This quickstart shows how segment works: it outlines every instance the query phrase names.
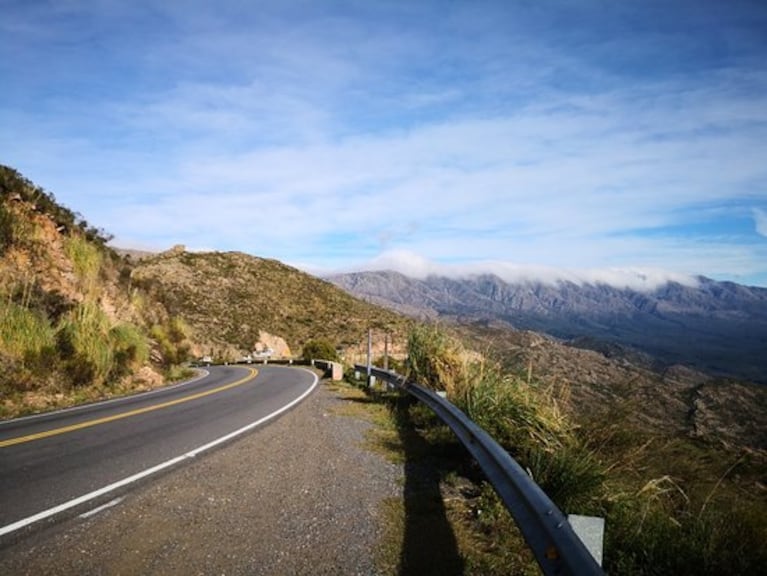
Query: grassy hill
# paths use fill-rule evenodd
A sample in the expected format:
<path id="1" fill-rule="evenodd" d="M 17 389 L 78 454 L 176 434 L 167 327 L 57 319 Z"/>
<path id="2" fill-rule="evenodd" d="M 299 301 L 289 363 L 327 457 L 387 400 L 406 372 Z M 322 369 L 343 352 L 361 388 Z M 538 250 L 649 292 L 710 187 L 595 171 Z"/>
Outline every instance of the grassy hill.
<path id="1" fill-rule="evenodd" d="M 211 351 L 231 357 L 254 350 L 254 345 L 265 338 L 264 334 L 283 339 L 294 354 L 299 354 L 307 341 L 320 337 L 327 339 L 342 350 L 358 350 L 366 340 L 368 328 L 374 328 L 378 332 L 389 331 L 402 340 L 412 322 L 397 314 L 354 298 L 333 285 L 274 260 L 259 258 L 236 252 L 189 253 L 180 247 L 150 258 L 141 259 L 132 271 L 131 281 L 164 304 L 170 314 L 179 316 L 188 324 L 203 353 Z"/>

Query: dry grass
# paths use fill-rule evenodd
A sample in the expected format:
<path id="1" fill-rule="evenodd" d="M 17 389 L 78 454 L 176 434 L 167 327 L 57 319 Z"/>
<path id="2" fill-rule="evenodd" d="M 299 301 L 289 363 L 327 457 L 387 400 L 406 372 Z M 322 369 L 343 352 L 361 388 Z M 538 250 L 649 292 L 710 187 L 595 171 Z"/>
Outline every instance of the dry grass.
<path id="1" fill-rule="evenodd" d="M 758 451 L 733 449 L 680 436 L 659 434 L 630 416 L 636 402 L 629 396 L 622 411 L 591 411 L 593 419 L 579 426 L 564 407 L 567 403 L 567 387 L 563 397 L 556 392 L 562 387 L 537 385 L 530 377 L 507 375 L 491 364 L 467 361 L 461 344 L 433 327 L 423 327 L 411 335 L 410 374 L 434 387 L 446 389 L 450 398 L 508 450 L 564 512 L 605 516 L 607 521 L 605 560 L 607 571 L 616 574 L 751 574 L 767 561 L 767 552 L 761 543 L 767 540 L 767 499 L 763 488 L 758 488 L 766 470 L 764 454 Z M 492 573 L 492 566 L 504 564 L 504 554 L 523 554 L 512 539 L 497 547 L 497 530 L 510 531 L 496 505 L 484 504 L 492 513 L 479 523 L 484 526 L 481 539 L 496 556 L 481 557 L 482 572 Z M 442 450 L 448 440 L 441 436 L 439 423 L 420 422 L 421 433 L 435 440 L 434 450 Z"/>
<path id="2" fill-rule="evenodd" d="M 196 340 L 208 348 L 250 351 L 259 338 L 261 331 L 280 336 L 286 340 L 291 350 L 301 350 L 304 343 L 319 337 L 325 338 L 338 347 L 358 346 L 365 341 L 368 328 L 388 329 L 404 337 L 411 322 L 396 314 L 353 298 L 334 286 L 276 261 L 258 258 L 240 253 L 181 253 L 164 253 L 141 261 L 132 272 L 132 283 L 143 288 L 154 297 L 162 301 L 170 314 L 183 318 L 189 325 Z"/>

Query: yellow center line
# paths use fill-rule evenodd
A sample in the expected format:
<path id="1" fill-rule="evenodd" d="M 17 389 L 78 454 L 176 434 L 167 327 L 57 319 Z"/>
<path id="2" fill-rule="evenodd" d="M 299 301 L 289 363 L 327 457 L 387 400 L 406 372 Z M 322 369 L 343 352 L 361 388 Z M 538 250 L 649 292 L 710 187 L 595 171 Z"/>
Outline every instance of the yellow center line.
<path id="1" fill-rule="evenodd" d="M 244 378 L 229 384 L 174 400 L 114 415 L 37 433 L 0 441 L 0 448 L 41 439 L 74 431 L 157 410 L 165 408 L 201 398 L 239 386 L 250 380 L 257 375 L 258 371 L 254 369 L 248 368 L 250 373 Z"/>

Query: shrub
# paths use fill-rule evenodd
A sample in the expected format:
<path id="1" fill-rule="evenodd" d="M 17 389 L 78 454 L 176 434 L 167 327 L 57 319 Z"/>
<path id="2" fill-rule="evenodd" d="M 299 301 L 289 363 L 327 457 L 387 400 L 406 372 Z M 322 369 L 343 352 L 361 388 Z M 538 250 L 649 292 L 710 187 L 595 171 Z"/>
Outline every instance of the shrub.
<path id="1" fill-rule="evenodd" d="M 163 324 L 158 324 L 152 327 L 150 334 L 157 344 L 158 350 L 162 358 L 162 363 L 165 368 L 180 364 L 189 359 L 190 347 L 188 339 L 189 328 L 181 318 L 173 317 Z"/>
<path id="2" fill-rule="evenodd" d="M 379 367 L 383 368 L 386 363 L 388 363 L 388 368 L 398 373 L 402 373 L 405 369 L 405 363 L 401 360 L 389 356 L 387 360 L 383 355 L 377 358 L 373 359 L 372 364 Z"/>
<path id="3" fill-rule="evenodd" d="M 30 355 L 35 355 L 51 348 L 54 344 L 54 331 L 45 317 L 40 313 L 29 309 L 13 302 L 5 301 L 0 304 L 0 352 L 11 357 L 21 360 Z"/>
<path id="4" fill-rule="evenodd" d="M 94 303 L 85 302 L 79 305 L 63 318 L 56 336 L 58 350 L 64 362 L 65 368 L 74 386 L 99 385 L 105 383 L 113 368 L 113 351 L 109 337 L 110 323 L 103 311 Z"/>
<path id="5" fill-rule="evenodd" d="M 336 361 L 338 358 L 335 346 L 331 342 L 326 339 L 315 339 L 305 343 L 302 350 L 302 357 L 307 360 L 315 359 L 319 359 L 332 361 Z"/>
<path id="6" fill-rule="evenodd" d="M 132 369 L 140 366 L 147 362 L 149 355 L 149 346 L 146 338 L 134 325 L 123 323 L 112 328 L 109 333 L 109 339 L 113 350 L 114 360 L 114 364 L 111 371 L 111 376 L 115 378 L 119 378 L 131 372 Z"/>
<path id="7" fill-rule="evenodd" d="M 14 230 L 15 220 L 12 213 L 6 208 L 5 203 L 1 198 L 0 200 L 0 254 L 4 253 L 6 249 L 13 245 L 14 239 Z"/>

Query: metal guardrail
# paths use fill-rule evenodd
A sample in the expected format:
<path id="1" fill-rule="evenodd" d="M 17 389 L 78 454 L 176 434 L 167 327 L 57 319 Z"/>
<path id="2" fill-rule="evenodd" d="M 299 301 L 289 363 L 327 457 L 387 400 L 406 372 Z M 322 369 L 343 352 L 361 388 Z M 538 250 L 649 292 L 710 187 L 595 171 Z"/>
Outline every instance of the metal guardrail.
<path id="1" fill-rule="evenodd" d="M 499 444 L 455 406 L 432 391 L 412 382 L 408 382 L 403 376 L 376 368 L 370 368 L 370 374 L 382 381 L 390 383 L 406 391 L 431 408 L 440 419 L 448 425 L 475 459 L 515 520 L 544 574 L 549 575 L 602 575 L 603 571 L 571 526 L 566 517 L 525 471 Z M 368 366 L 356 365 L 355 370 L 367 373 Z"/>

